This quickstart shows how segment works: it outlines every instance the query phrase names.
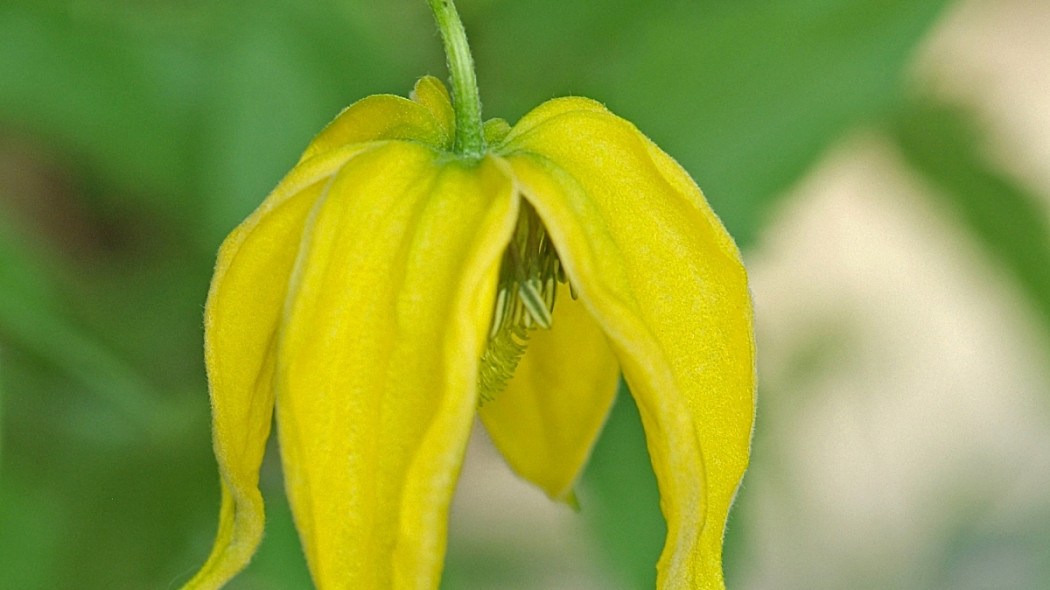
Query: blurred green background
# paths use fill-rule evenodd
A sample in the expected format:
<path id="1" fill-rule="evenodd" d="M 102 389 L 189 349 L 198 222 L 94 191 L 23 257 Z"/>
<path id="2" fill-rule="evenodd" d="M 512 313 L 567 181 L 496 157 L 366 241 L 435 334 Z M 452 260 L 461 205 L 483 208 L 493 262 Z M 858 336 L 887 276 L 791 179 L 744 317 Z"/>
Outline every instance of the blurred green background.
<path id="1" fill-rule="evenodd" d="M 1050 588 L 1050 157 L 1049 84 L 1029 94 L 1010 80 L 1049 81 L 1050 13 L 1039 0 L 958 3 L 945 0 L 458 0 L 476 57 L 485 115 L 514 120 L 547 98 L 570 93 L 594 97 L 638 126 L 690 170 L 745 252 L 755 282 L 761 383 L 754 461 L 729 526 L 725 565 L 731 588 Z M 0 590 L 177 588 L 200 565 L 212 542 L 218 498 L 201 349 L 203 304 L 217 245 L 293 164 L 310 138 L 345 105 L 371 93 L 406 93 L 421 74 L 446 75 L 439 41 L 424 1 L 3 0 L 0 17 Z M 444 588 L 652 588 L 664 531 L 640 426 L 629 396 L 623 391 L 580 487 L 581 513 L 548 506 L 508 474 L 478 435 L 455 507 Z M 310 587 L 272 452 L 261 477 L 271 519 L 261 553 L 231 589 L 294 589 Z M 842 193 L 840 176 L 860 166 L 861 178 Z"/>

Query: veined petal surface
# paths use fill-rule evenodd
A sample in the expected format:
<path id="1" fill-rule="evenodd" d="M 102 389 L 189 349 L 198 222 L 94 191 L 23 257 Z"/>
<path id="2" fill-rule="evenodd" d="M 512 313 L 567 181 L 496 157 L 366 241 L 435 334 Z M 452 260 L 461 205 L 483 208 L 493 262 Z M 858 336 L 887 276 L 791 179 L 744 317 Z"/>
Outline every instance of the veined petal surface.
<path id="1" fill-rule="evenodd" d="M 219 588 L 248 563 L 261 538 L 264 517 L 262 499 L 258 489 L 258 474 L 271 424 L 274 400 L 272 383 L 275 335 L 290 275 L 307 215 L 333 171 L 365 148 L 349 147 L 317 156 L 294 169 L 249 218 L 225 239 L 219 254 L 205 312 L 205 356 L 212 406 L 213 447 L 219 466 L 222 489 L 219 529 L 213 550 L 203 568 L 184 586 L 188 590 Z"/>
<path id="2" fill-rule="evenodd" d="M 620 371 L 602 330 L 579 301 L 573 300 L 565 288 L 556 301 L 551 330 L 535 330 L 528 342 L 528 347 L 506 389 L 480 408 L 479 414 L 496 446 L 513 469 L 521 476 L 539 486 L 554 499 L 571 501 L 574 485 L 587 460 L 612 404 Z"/>
<path id="3" fill-rule="evenodd" d="M 668 538 L 658 566 L 658 587 L 680 589 L 724 589 L 721 567 L 722 536 L 728 511 L 748 461 L 754 406 L 754 353 L 751 304 L 744 270 L 736 247 L 688 175 L 629 123 L 605 111 L 567 110 L 509 138 L 501 150 L 512 167 L 523 192 L 543 220 L 580 297 L 608 335 L 640 410 L 668 527 Z"/>
<path id="4" fill-rule="evenodd" d="M 478 365 L 491 316 L 499 262 L 518 213 L 511 180 L 492 157 L 473 164 L 449 159 L 418 143 L 394 142 L 356 157 L 341 169 L 312 214 L 293 276 L 278 347 L 277 374 L 277 416 L 287 491 L 315 584 L 322 590 L 437 589 L 445 547 L 448 507 L 474 416 Z"/>
<path id="5" fill-rule="evenodd" d="M 581 97 L 561 97 L 544 102 L 524 115 L 505 135 L 500 145 L 493 147 L 497 153 L 505 153 L 511 150 L 521 137 L 528 134 L 541 125 L 552 119 L 568 113 L 581 111 L 585 112 L 608 113 L 607 109 L 600 103 L 592 99 Z"/>
<path id="6" fill-rule="evenodd" d="M 301 163 L 319 154 L 354 144 L 382 140 L 398 140 L 420 142 L 438 149 L 444 148 L 452 143 L 448 127 L 439 120 L 431 110 L 419 102 L 393 95 L 371 95 L 342 110 L 309 144 L 300 159 Z"/>

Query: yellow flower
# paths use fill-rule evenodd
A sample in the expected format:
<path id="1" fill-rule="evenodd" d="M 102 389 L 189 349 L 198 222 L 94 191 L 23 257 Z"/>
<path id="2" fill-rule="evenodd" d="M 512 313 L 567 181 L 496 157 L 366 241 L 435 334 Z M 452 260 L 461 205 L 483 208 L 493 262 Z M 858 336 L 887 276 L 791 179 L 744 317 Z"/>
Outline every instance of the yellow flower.
<path id="1" fill-rule="evenodd" d="M 209 560 L 185 588 L 218 588 L 246 565 L 261 539 L 264 516 L 257 478 L 275 409 L 287 493 L 314 582 L 320 589 L 435 589 L 439 585 L 446 540 L 448 508 L 476 412 L 513 469 L 557 499 L 568 500 L 610 407 L 621 370 L 639 406 L 669 531 L 658 567 L 659 589 L 723 588 L 720 551 L 727 512 L 748 460 L 754 389 L 752 312 L 739 251 L 687 173 L 628 122 L 587 98 L 562 98 L 540 105 L 512 128 L 496 119 L 485 124 L 487 152 L 478 159 L 453 154 L 455 116 L 447 91 L 434 77 L 418 82 L 410 100 L 386 95 L 368 97 L 345 110 L 308 146 L 300 161 L 256 211 L 229 235 L 221 248 L 206 308 L 206 359 L 212 399 L 214 447 L 221 475 L 223 497 L 218 536 Z"/>

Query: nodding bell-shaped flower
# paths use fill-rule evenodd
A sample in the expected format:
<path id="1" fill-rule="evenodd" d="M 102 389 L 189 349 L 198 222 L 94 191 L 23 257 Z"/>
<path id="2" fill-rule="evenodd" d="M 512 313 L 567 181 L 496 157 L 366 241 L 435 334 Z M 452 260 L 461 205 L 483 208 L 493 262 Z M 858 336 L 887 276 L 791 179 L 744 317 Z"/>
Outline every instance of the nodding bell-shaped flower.
<path id="1" fill-rule="evenodd" d="M 211 557 L 185 588 L 218 588 L 246 565 L 260 542 L 265 516 L 257 479 L 275 413 L 286 489 L 314 583 L 323 590 L 437 589 L 442 568 L 449 506 L 476 413 L 513 470 L 557 499 L 571 501 L 574 486 L 610 408 L 621 371 L 640 410 L 669 533 L 657 567 L 659 589 L 723 588 L 720 553 L 728 510 L 748 461 L 753 412 L 754 358 L 751 303 L 739 251 L 687 173 L 632 125 L 590 99 L 565 97 L 542 104 L 512 127 L 498 119 L 484 124 L 485 153 L 468 159 L 452 152 L 456 121 L 449 94 L 438 80 L 420 79 L 410 98 L 371 95 L 346 109 L 310 143 L 299 162 L 251 216 L 232 232 L 222 245 L 206 307 L 206 360 L 212 401 L 214 446 L 222 481 L 221 523 Z"/>

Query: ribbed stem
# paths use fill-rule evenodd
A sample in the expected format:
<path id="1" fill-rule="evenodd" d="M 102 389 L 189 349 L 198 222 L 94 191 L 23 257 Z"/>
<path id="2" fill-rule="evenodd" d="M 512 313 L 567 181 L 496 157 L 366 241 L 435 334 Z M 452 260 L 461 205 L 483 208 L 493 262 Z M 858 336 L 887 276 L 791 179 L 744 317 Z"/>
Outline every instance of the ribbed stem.
<path id="1" fill-rule="evenodd" d="M 481 107 L 472 57 L 467 40 L 465 31 L 454 4 L 453 0 L 428 0 L 443 40 L 451 79 L 453 104 L 456 122 L 454 149 L 456 153 L 464 156 L 479 158 L 483 155 L 485 149 L 481 113 Z"/>

